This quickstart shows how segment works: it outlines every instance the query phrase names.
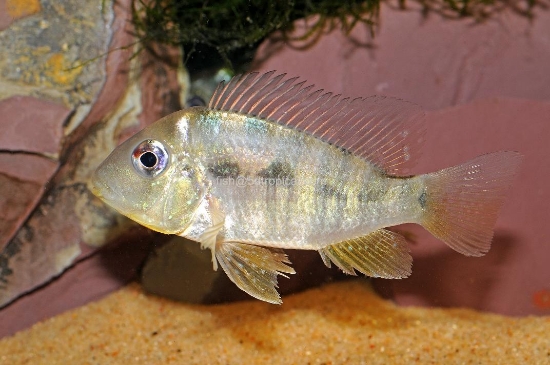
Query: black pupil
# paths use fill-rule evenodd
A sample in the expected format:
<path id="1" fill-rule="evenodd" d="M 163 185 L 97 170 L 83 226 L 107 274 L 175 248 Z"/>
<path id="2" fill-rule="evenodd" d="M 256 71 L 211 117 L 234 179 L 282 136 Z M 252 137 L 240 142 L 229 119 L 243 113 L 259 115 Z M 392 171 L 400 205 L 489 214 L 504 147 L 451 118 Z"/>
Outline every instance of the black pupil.
<path id="1" fill-rule="evenodd" d="M 148 168 L 150 168 L 154 167 L 157 163 L 157 157 L 154 153 L 150 152 L 145 152 L 140 156 L 140 160 L 143 165 Z"/>

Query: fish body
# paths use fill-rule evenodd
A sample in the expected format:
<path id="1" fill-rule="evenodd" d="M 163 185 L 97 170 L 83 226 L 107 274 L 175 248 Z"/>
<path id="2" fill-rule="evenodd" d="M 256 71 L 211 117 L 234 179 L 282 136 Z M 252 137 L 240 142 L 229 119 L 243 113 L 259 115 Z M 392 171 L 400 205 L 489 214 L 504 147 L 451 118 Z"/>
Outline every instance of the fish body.
<path id="1" fill-rule="evenodd" d="M 281 249 L 300 249 L 317 250 L 327 266 L 335 264 L 346 273 L 355 274 L 356 270 L 374 277 L 401 278 L 410 275 L 412 261 L 405 240 L 399 235 L 384 228 L 404 223 L 419 223 L 460 253 L 478 256 L 488 251 L 497 212 L 521 158 L 514 152 L 499 152 L 479 157 L 468 163 L 431 174 L 412 176 L 399 174 L 412 164 L 423 137 L 423 113 L 417 106 L 397 99 L 378 97 L 351 99 L 317 91 L 271 72 L 263 75 L 251 74 L 237 77 L 216 91 L 208 107 L 194 107 L 169 115 L 143 130 L 118 147 L 98 169 L 92 180 L 92 191 L 115 209 L 149 228 L 163 233 L 180 235 L 199 242 L 211 250 L 214 269 L 219 263 L 234 283 L 254 297 L 273 303 L 281 303 L 276 289 L 277 275 L 294 272 Z"/>
<path id="2" fill-rule="evenodd" d="M 232 112 L 213 111 L 203 108 L 194 108 L 173 116 L 181 123 L 185 123 L 189 139 L 187 152 L 196 158 L 196 162 L 209 185 L 209 193 L 218 198 L 220 207 L 225 216 L 223 239 L 244 242 L 279 248 L 318 250 L 332 243 L 364 235 L 381 228 L 414 220 L 422 212 L 419 200 L 422 188 L 421 178 L 401 179 L 388 176 L 367 161 L 305 133 L 267 121 Z M 189 238 L 197 240 L 208 225 L 208 216 L 198 216 L 183 233 Z"/>

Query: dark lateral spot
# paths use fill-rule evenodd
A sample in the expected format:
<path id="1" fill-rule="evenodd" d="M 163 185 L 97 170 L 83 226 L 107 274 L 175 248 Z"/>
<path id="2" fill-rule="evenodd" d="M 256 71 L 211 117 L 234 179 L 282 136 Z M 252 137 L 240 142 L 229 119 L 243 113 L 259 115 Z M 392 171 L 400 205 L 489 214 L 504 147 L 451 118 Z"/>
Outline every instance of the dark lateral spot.
<path id="1" fill-rule="evenodd" d="M 360 203 L 364 203 L 368 202 L 372 200 L 368 192 L 362 191 L 358 193 L 357 198 Z"/>
<path id="2" fill-rule="evenodd" d="M 267 168 L 263 169 L 258 172 L 258 176 L 263 178 L 270 179 L 293 179 L 294 175 L 293 174 L 292 166 L 287 162 L 273 161 Z"/>
<path id="3" fill-rule="evenodd" d="M 229 159 L 222 159 L 208 165 L 208 170 L 214 177 L 223 178 L 233 177 L 234 179 L 240 175 L 240 168 L 237 162 Z"/>
<path id="4" fill-rule="evenodd" d="M 419 202 L 421 207 L 424 208 L 426 207 L 427 199 L 427 195 L 426 191 L 423 191 L 420 195 L 418 199 Z"/>
<path id="5" fill-rule="evenodd" d="M 346 193 L 341 191 L 335 187 L 329 184 L 323 184 L 320 190 L 321 194 L 327 198 L 331 198 L 335 199 L 339 201 L 346 201 L 347 199 L 347 195 Z"/>
<path id="6" fill-rule="evenodd" d="M 370 188 L 366 190 L 359 192 L 357 197 L 358 201 L 362 203 L 366 203 L 373 202 L 381 200 L 384 196 L 386 192 L 386 191 L 378 187 L 378 189 L 374 188 Z"/>
<path id="7" fill-rule="evenodd" d="M 158 331 L 153 331 L 151 334 L 151 336 L 156 336 L 158 333 Z"/>

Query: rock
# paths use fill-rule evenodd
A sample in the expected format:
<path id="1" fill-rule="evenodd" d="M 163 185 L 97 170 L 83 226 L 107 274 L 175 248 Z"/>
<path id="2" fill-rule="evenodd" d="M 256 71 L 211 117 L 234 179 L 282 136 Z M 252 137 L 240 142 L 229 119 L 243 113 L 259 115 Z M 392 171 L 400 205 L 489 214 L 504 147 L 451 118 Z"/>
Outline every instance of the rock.
<path id="1" fill-rule="evenodd" d="M 41 198 L 43 191 L 43 187 L 58 167 L 57 161 L 63 135 L 62 128 L 63 124 L 70 113 L 69 109 L 60 104 L 28 96 L 14 96 L 0 101 L 0 127 L 3 131 L 0 135 L 0 186 L 4 192 L 11 192 L 0 196 L 0 241 L 0 248 L 2 250 Z"/>
<path id="2" fill-rule="evenodd" d="M 0 101 L 0 116 L 2 116 L 0 123 L 2 130 L 0 137 L 0 145 L 2 149 L 17 152 L 23 151 L 41 154 L 54 158 L 58 157 L 61 142 L 63 135 L 63 125 L 70 113 L 70 110 L 62 105 L 44 100 L 26 96 L 15 96 Z"/>
<path id="3" fill-rule="evenodd" d="M 0 338 L 2 338 L 69 309 L 74 308 L 99 299 L 124 285 L 137 276 L 137 270 L 141 265 L 151 248 L 149 240 L 144 240 L 142 236 L 147 235 L 146 229 L 137 229 L 130 235 L 126 235 L 120 244 L 107 247 L 86 259 L 77 262 L 62 275 L 55 280 L 40 288 L 34 290 L 0 311 Z"/>
<path id="4" fill-rule="evenodd" d="M 141 275 L 141 280 L 144 290 L 150 293 L 166 297 L 175 300 L 191 303 L 203 303 L 208 295 L 212 294 L 214 283 L 219 280 L 225 280 L 226 285 L 232 284 L 222 270 L 213 271 L 210 251 L 201 250 L 199 244 L 180 237 L 175 236 L 160 248 L 155 250 L 149 257 L 144 266 Z"/>
<path id="5" fill-rule="evenodd" d="M 54 173 L 58 166 L 58 163 L 47 158 L 37 155 L 31 155 L 23 153 L 0 153 L 0 187 L 4 193 L 0 195 L 0 251 L 4 248 L 23 223 L 26 218 L 32 211 L 42 196 L 44 191 L 44 186 Z"/>
<path id="6" fill-rule="evenodd" d="M 86 185 L 90 175 L 117 144 L 146 125 L 173 111 L 180 109 L 180 82 L 187 80 L 179 64 L 181 56 L 177 50 L 160 47 L 155 51 L 165 59 L 174 61 L 169 64 L 144 52 L 130 60 L 136 48 L 125 47 L 135 41 L 131 34 L 130 1 L 80 5 L 70 0 L 58 0 L 52 3 L 44 3 L 36 15 L 16 20 L 0 34 L 0 43 L 10 57 L 0 60 L 0 105 L 16 113 L 16 118 L 0 118 L 2 127 L 15 132 L 0 141 L 0 187 L 3 194 L 8 189 L 18 194 L 0 199 L 0 203 L 9 215 L 9 221 L 0 225 L 4 247 L 0 253 L 0 308 L 41 286 L 40 294 L 28 296 L 21 302 L 17 301 L 0 312 L 1 336 L 6 334 L 4 327 L 13 331 L 32 324 L 34 320 L 55 314 L 102 295 L 129 280 L 129 276 L 102 281 L 96 287 L 79 286 L 77 271 L 69 271 L 63 285 L 44 285 L 78 262 L 88 267 L 105 264 L 95 258 L 99 248 L 110 242 L 125 242 L 129 228 L 138 226 L 105 206 L 88 191 Z M 72 293 L 65 298 L 79 298 L 65 302 L 41 302 L 46 298 L 66 295 L 61 292 L 71 282 Z M 163 239 L 145 232 L 140 243 L 141 248 Z M 33 307 L 42 307 L 38 316 L 28 316 L 23 313 Z M 15 160 L 33 167 L 34 171 L 14 165 Z M 38 135 L 42 139 L 30 144 Z M 133 259 L 134 268 L 140 265 Z"/>
<path id="7" fill-rule="evenodd" d="M 82 154 L 71 154 L 69 158 L 64 158 L 76 143 L 71 144 L 69 136 L 85 117 L 105 81 L 105 59 L 103 58 L 82 67 L 70 68 L 107 52 L 112 31 L 107 25 L 113 21 L 114 11 L 103 13 L 94 4 L 78 13 L 74 11 L 75 3 L 70 1 L 44 4 L 34 16 L 17 20 L 0 33 L 0 42 L 7 55 L 0 62 L 0 105 L 3 130 L 7 131 L 0 139 L 0 149 L 3 161 L 9 160 L 13 155 L 12 151 L 35 157 L 45 156 L 51 161 L 42 161 L 46 167 L 53 161 L 57 167 L 60 158 L 68 163 L 81 158 Z M 53 178 L 58 183 L 49 183 L 50 187 L 42 197 L 46 181 L 41 181 L 33 196 L 28 197 L 19 217 L 14 222 L 27 222 L 22 226 L 13 225 L 8 229 L 16 234 L 3 236 L 10 240 L 0 254 L 0 305 L 4 305 L 20 295 L 46 282 L 66 269 L 82 252 L 80 245 L 81 229 L 78 216 L 73 212 L 79 196 L 87 194 L 84 181 L 73 179 L 60 184 L 60 177 L 66 169 L 64 165 Z M 39 209 L 28 204 L 39 203 Z M 27 183 L 22 180 L 19 189 Z"/>
<path id="8" fill-rule="evenodd" d="M 12 22 L 18 19 L 33 15 L 41 11 L 41 5 L 39 0 L 0 0 L 0 31 L 4 30 L 12 24 Z"/>

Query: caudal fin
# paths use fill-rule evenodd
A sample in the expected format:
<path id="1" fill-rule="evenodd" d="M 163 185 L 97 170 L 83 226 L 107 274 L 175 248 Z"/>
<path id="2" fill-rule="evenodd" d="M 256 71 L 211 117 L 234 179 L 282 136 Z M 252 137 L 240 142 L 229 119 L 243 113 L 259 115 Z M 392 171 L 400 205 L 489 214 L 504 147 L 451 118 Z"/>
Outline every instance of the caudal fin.
<path id="1" fill-rule="evenodd" d="M 468 256 L 481 256 L 489 250 L 498 213 L 520 164 L 522 156 L 518 152 L 506 151 L 501 151 L 478 157 L 464 164 L 426 175 L 426 191 L 422 198 L 425 212 L 421 223 L 431 234 L 440 239 L 456 251 Z"/>

